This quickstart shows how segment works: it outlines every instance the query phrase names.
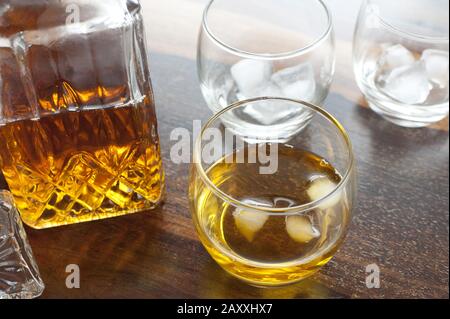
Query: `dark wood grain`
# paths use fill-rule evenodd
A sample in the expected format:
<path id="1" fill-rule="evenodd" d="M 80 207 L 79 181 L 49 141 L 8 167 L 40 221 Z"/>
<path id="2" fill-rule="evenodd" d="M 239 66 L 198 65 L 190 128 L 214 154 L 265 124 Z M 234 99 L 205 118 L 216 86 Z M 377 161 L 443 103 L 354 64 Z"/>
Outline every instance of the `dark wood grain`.
<path id="1" fill-rule="evenodd" d="M 184 43 L 178 48 L 168 46 L 163 49 L 152 43 L 151 72 L 155 94 L 167 181 L 167 194 L 165 204 L 153 211 L 106 220 L 38 231 L 26 228 L 46 287 L 42 298 L 339 298 L 449 298 L 449 184 L 449 137 L 446 121 L 432 128 L 416 129 L 399 128 L 383 120 L 368 109 L 344 64 L 339 65 L 334 88 L 325 103 L 325 108 L 334 114 L 349 131 L 357 157 L 359 176 L 359 201 L 348 237 L 334 259 L 317 274 L 297 285 L 274 289 L 259 289 L 248 286 L 224 273 L 208 255 L 199 242 L 192 223 L 187 201 L 188 165 L 176 165 L 169 160 L 170 145 L 169 133 L 176 127 L 192 128 L 192 120 L 206 120 L 210 113 L 201 95 L 196 74 L 196 65 L 192 55 L 183 51 Z M 379 264 L 381 271 L 381 289 L 367 289 L 365 283 L 365 267 L 373 263 Z M 81 271 L 81 289 L 67 289 L 65 285 L 67 264 L 79 264 Z"/>
<path id="2" fill-rule="evenodd" d="M 47 298 L 59 297 L 168 298 L 289 298 L 312 297 L 325 298 L 364 297 L 373 298 L 386 297 L 439 298 L 448 297 L 448 140 L 448 133 L 441 130 L 427 129 L 414 130 L 397 127 L 383 120 L 367 109 L 337 94 L 330 94 L 325 106 L 348 128 L 357 155 L 360 180 L 359 202 L 348 238 L 334 259 L 320 273 L 300 284 L 281 289 L 259 289 L 248 286 L 230 277 L 215 264 L 200 244 L 194 231 L 187 202 L 188 165 L 174 165 L 168 157 L 171 144 L 169 137 L 170 131 L 177 126 L 191 129 L 193 119 L 206 119 L 209 113 L 198 88 L 194 61 L 166 55 L 153 54 L 151 64 L 158 109 L 158 116 L 167 176 L 167 198 L 165 204 L 157 210 L 113 219 L 39 231 L 27 229 L 31 243 L 47 287 L 43 296 Z M 381 289 L 367 289 L 365 285 L 365 266 L 376 262 L 381 268 Z M 81 289 L 68 290 L 65 285 L 65 266 L 74 263 L 81 267 Z"/>

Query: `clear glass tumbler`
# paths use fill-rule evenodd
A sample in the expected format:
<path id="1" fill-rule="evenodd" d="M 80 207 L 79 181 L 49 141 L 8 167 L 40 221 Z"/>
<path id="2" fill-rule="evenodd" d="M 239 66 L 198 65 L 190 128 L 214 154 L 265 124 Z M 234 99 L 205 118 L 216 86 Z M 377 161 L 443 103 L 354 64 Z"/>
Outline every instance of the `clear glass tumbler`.
<path id="1" fill-rule="evenodd" d="M 193 220 L 202 243 L 213 258 L 222 268 L 235 277 L 257 286 L 279 286 L 299 281 L 315 273 L 331 259 L 344 239 L 350 223 L 357 190 L 357 177 L 352 146 L 344 129 L 332 116 L 320 108 L 308 103 L 282 98 L 258 98 L 235 103 L 212 117 L 204 127 L 195 145 L 190 178 L 189 197 Z M 273 131 L 267 130 L 265 139 L 249 130 L 245 134 L 222 125 L 226 116 L 233 112 L 260 107 L 262 102 L 273 107 L 287 106 L 310 112 L 314 115 L 307 126 L 288 140 L 278 138 Z"/>
<path id="2" fill-rule="evenodd" d="M 358 85 L 367 99 L 370 106 L 373 110 L 388 120 L 399 125 L 407 127 L 422 127 L 441 120 L 447 116 L 449 111 L 449 2 L 445 0 L 426 1 L 422 0 L 365 0 L 361 9 L 354 36 L 354 69 Z"/>
<path id="3" fill-rule="evenodd" d="M 203 94 L 210 109 L 216 112 L 237 101 L 258 97 L 283 97 L 303 100 L 320 105 L 326 97 L 334 74 L 335 58 L 334 37 L 331 14 L 325 4 L 320 0 L 289 1 L 285 0 L 212 0 L 205 10 L 198 42 L 198 73 Z M 267 105 L 256 108 L 246 108 L 246 113 L 234 114 L 235 125 L 244 125 L 248 118 L 267 126 L 283 123 L 286 118 L 295 118 L 306 123 L 311 114 L 298 113 L 298 108 L 281 108 L 273 109 Z"/>
<path id="4" fill-rule="evenodd" d="M 154 208 L 162 199 L 164 184 L 154 100 L 150 80 L 143 25 L 139 2 L 135 0 L 107 0 L 97 1 L 75 0 L 38 0 L 28 1 L 1 0 L 0 8 L 0 165 L 24 222 L 33 228 L 44 228 L 116 216 Z"/>

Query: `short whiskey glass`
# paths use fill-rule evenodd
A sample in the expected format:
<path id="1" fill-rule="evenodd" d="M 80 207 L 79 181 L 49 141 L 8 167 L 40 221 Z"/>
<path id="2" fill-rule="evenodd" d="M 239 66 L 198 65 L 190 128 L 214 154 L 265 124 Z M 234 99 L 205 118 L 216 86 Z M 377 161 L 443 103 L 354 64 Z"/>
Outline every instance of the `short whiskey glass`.
<path id="1" fill-rule="evenodd" d="M 252 285 L 259 286 L 277 286 L 297 282 L 315 273 L 331 259 L 344 239 L 350 223 L 355 202 L 357 183 L 355 164 L 351 143 L 344 129 L 332 116 L 322 109 L 309 103 L 283 98 L 256 98 L 238 102 L 219 112 L 206 123 L 195 143 L 189 190 L 190 207 L 196 229 L 201 241 L 214 260 L 228 273 Z M 308 126 L 288 138 L 276 136 L 272 131 L 266 130 L 265 139 L 260 132 L 253 134 L 251 129 L 244 135 L 241 130 L 223 124 L 231 112 L 241 112 L 248 108 L 264 107 L 264 103 L 271 107 L 295 107 L 313 114 Z"/>
<path id="2" fill-rule="evenodd" d="M 258 97 L 282 97 L 303 100 L 320 106 L 328 94 L 335 70 L 335 51 L 334 34 L 331 13 L 323 1 L 318 0 L 289 1 L 285 0 L 212 0 L 205 9 L 198 40 L 197 69 L 203 95 L 209 107 L 213 112 L 217 112 L 235 102 Z M 278 125 L 278 129 L 284 129 L 278 124 L 283 122 L 288 118 L 295 118 L 299 121 L 307 122 L 311 114 L 298 112 L 297 108 L 272 109 L 263 107 L 258 109 L 248 108 L 246 113 L 236 114 L 234 120 L 237 125 L 245 126 L 245 121 L 248 117 L 265 125 Z"/>
<path id="3" fill-rule="evenodd" d="M 386 119 L 398 125 L 406 127 L 423 127 L 439 121 L 446 117 L 449 112 L 449 2 L 445 0 L 426 1 L 420 0 L 365 0 L 361 8 L 354 36 L 354 70 L 357 82 L 371 109 Z"/>

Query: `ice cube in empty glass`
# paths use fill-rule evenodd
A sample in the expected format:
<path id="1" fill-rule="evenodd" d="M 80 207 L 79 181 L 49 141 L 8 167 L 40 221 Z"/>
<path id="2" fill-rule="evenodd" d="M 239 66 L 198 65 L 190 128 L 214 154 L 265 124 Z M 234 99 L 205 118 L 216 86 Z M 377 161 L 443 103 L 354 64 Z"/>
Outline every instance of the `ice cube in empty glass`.
<path id="1" fill-rule="evenodd" d="M 35 260 L 19 215 L 14 205 L 12 197 L 10 193 L 6 191 L 0 191 L 0 299 L 29 299 L 37 297 L 41 295 L 44 289 L 44 284 L 40 276 L 38 268 Z"/>
<path id="2" fill-rule="evenodd" d="M 399 125 L 409 127 L 422 127 L 441 120 L 449 113 L 449 52 L 448 29 L 448 1 L 438 0 L 430 2 L 416 0 L 412 1 L 401 0 L 397 1 L 377 0 L 366 0 L 362 6 L 356 29 L 354 41 L 354 68 L 357 81 L 371 108 L 385 118 Z"/>

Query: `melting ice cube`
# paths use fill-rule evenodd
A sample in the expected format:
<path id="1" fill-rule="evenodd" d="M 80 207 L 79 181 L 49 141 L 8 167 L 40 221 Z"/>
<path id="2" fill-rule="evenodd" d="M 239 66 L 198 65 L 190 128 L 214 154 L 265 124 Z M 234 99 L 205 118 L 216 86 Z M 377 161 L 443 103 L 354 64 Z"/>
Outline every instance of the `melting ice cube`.
<path id="1" fill-rule="evenodd" d="M 242 94 L 246 95 L 250 94 L 259 88 L 265 87 L 268 82 L 270 81 L 270 77 L 272 73 L 272 63 L 268 61 L 245 59 L 240 61 L 231 67 L 231 74 L 238 87 Z"/>
<path id="2" fill-rule="evenodd" d="M 259 97 L 278 97 L 282 96 L 282 92 L 280 88 L 275 84 L 271 82 L 263 82 L 260 87 L 258 87 L 243 94 L 241 96 L 247 99 Z"/>
<path id="3" fill-rule="evenodd" d="M 249 242 L 253 241 L 254 237 L 258 231 L 262 229 L 269 217 L 268 215 L 264 213 L 259 211 L 254 211 L 241 209 L 237 209 L 233 214 L 236 226 L 241 233 Z M 243 202 L 251 205 L 267 207 L 273 207 L 269 202 L 265 202 L 250 200 L 244 200 Z"/>
<path id="4" fill-rule="evenodd" d="M 384 93 L 396 100 L 406 104 L 420 104 L 426 101 L 432 88 L 428 79 L 428 74 L 424 61 L 419 61 L 409 65 L 403 66 L 395 69 L 388 75 L 383 86 L 381 88 Z"/>
<path id="5" fill-rule="evenodd" d="M 429 80 L 436 84 L 441 88 L 445 88 L 448 87 L 449 81 L 449 53 L 446 51 L 430 49 L 424 51 L 420 60 L 424 61 Z"/>
<path id="6" fill-rule="evenodd" d="M 330 193 L 336 188 L 337 184 L 326 177 L 319 177 L 312 181 L 307 191 L 308 196 L 310 197 L 311 201 L 316 201 Z M 320 209 L 325 210 L 334 206 L 341 200 L 341 192 L 337 192 L 322 203 L 319 207 Z"/>
<path id="7" fill-rule="evenodd" d="M 286 219 L 286 230 L 290 237 L 294 240 L 300 243 L 307 243 L 311 241 L 311 240 L 320 236 L 320 232 L 313 226 L 310 220 L 307 216 L 287 216 Z"/>
<path id="8" fill-rule="evenodd" d="M 250 104 L 243 109 L 243 112 L 258 122 L 264 125 L 270 125 L 293 114 L 299 110 L 293 106 L 281 101 L 277 102 L 272 101 L 270 102 L 262 101 L 256 103 Z M 281 89 L 276 85 L 270 82 L 262 87 L 254 90 L 247 95 L 243 96 L 243 98 L 266 97 L 279 97 L 283 96 Z"/>
<path id="9" fill-rule="evenodd" d="M 296 66 L 283 69 L 273 74 L 271 78 L 274 83 L 278 85 L 281 89 L 283 93 L 284 97 L 303 100 L 308 101 L 312 101 L 316 90 L 316 85 L 313 66 L 309 63 L 303 63 Z"/>
<path id="10" fill-rule="evenodd" d="M 392 70 L 396 68 L 404 66 L 413 64 L 415 62 L 415 58 L 413 54 L 406 48 L 400 44 L 395 44 L 397 45 L 390 46 L 384 49 L 382 53 L 378 62 L 380 66 L 389 70 Z"/>

